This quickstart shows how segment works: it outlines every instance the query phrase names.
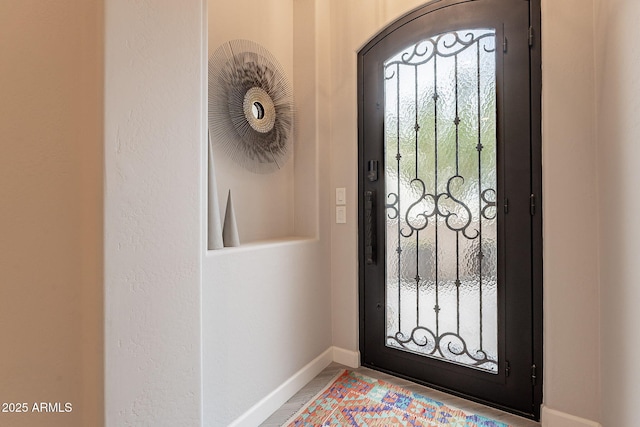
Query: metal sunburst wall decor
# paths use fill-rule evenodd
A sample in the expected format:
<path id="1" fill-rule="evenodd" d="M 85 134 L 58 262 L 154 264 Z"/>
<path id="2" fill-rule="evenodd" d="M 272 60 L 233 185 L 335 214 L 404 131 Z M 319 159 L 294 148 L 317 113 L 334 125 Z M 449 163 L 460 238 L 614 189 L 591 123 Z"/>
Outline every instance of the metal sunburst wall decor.
<path id="1" fill-rule="evenodd" d="M 225 153 L 237 163 L 248 170 L 257 173 L 271 173 L 281 168 L 288 160 L 292 152 L 293 104 L 292 90 L 281 65 L 269 51 L 257 43 L 246 40 L 232 40 L 219 47 L 209 58 L 209 85 L 208 90 L 209 126 L 214 144 L 222 148 Z"/>

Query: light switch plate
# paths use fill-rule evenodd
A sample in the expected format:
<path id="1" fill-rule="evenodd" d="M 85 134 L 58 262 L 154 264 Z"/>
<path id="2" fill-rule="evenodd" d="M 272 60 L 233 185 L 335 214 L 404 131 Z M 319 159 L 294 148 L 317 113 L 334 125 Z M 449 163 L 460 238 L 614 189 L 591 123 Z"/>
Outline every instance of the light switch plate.
<path id="1" fill-rule="evenodd" d="M 336 188 L 336 205 L 346 205 L 346 188 Z"/>
<path id="2" fill-rule="evenodd" d="M 340 224 L 344 224 L 347 222 L 346 219 L 346 206 L 337 206 L 336 209 L 336 223 Z"/>

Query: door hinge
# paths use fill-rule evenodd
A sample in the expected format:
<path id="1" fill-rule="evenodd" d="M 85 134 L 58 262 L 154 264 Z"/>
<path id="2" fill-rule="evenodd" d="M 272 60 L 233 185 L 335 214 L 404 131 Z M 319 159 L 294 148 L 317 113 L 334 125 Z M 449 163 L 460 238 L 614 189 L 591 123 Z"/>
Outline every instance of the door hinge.
<path id="1" fill-rule="evenodd" d="M 507 378 L 510 374 L 510 372 L 511 370 L 509 361 L 506 361 L 505 371 L 505 375 Z"/>
<path id="2" fill-rule="evenodd" d="M 530 26 L 528 30 L 528 43 L 530 47 L 532 47 L 534 42 L 534 31 L 533 26 Z"/>
<path id="3" fill-rule="evenodd" d="M 531 367 L 531 377 L 532 385 L 534 386 L 536 385 L 537 373 L 536 365 L 534 363 Z"/>
<path id="4" fill-rule="evenodd" d="M 506 53 L 508 48 L 508 40 L 506 36 L 504 36 L 503 41 L 503 52 Z"/>
<path id="5" fill-rule="evenodd" d="M 504 213 L 507 214 L 508 214 L 509 208 L 509 199 L 507 198 L 505 198 L 504 207 Z"/>
<path id="6" fill-rule="evenodd" d="M 535 215 L 536 207 L 536 198 L 534 194 L 531 194 L 530 197 L 530 212 L 531 216 L 533 216 Z"/>

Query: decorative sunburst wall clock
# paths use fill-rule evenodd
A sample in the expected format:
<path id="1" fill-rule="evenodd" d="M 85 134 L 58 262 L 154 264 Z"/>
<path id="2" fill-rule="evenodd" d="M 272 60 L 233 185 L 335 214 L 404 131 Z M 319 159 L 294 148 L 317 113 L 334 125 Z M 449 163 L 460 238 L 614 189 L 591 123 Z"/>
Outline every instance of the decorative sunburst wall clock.
<path id="1" fill-rule="evenodd" d="M 209 77 L 208 95 L 209 127 L 214 145 L 219 146 L 232 159 L 247 170 L 257 173 L 271 173 L 281 168 L 291 156 L 293 119 L 294 110 L 292 90 L 281 65 L 269 51 L 257 43 L 246 40 L 232 40 L 222 45 L 210 56 L 208 69 Z"/>

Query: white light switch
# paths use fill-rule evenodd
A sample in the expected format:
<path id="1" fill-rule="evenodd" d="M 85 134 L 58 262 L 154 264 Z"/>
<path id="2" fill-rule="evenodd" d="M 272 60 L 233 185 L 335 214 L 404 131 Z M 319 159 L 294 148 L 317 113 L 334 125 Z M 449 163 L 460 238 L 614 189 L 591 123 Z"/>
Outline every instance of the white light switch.
<path id="1" fill-rule="evenodd" d="M 344 224 L 347 222 L 346 219 L 346 206 L 337 206 L 336 209 L 336 223 L 340 224 Z"/>
<path id="2" fill-rule="evenodd" d="M 346 189 L 344 188 L 336 188 L 336 205 L 346 205 Z"/>

